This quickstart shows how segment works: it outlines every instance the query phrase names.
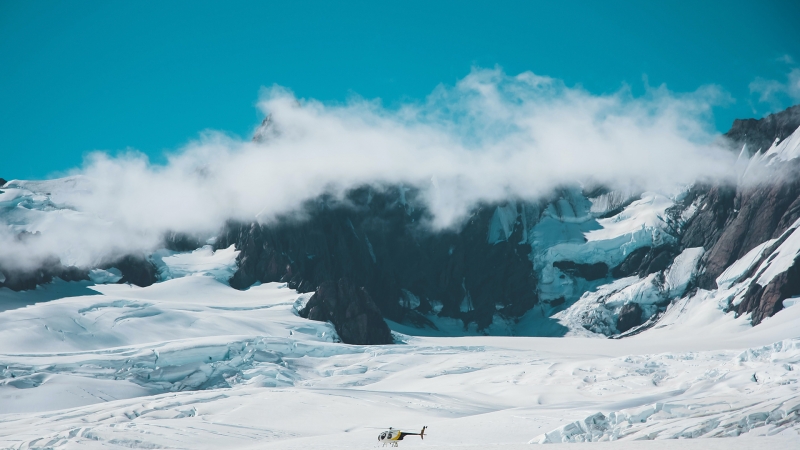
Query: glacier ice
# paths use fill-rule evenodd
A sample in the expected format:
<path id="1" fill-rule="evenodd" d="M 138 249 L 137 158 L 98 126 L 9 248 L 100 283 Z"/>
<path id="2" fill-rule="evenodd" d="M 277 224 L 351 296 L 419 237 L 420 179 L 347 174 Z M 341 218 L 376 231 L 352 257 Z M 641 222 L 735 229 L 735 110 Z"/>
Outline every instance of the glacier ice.
<path id="1" fill-rule="evenodd" d="M 770 328 L 754 328 L 716 307 L 714 295 L 697 295 L 691 304 L 678 304 L 665 313 L 660 325 L 625 340 L 468 336 L 456 338 L 410 336 L 394 331 L 403 344 L 387 346 L 352 346 L 338 343 L 331 324 L 300 319 L 295 312 L 309 299 L 275 282 L 237 291 L 209 276 L 185 276 L 142 288 L 124 285 L 94 285 L 95 294 L 51 300 L 0 313 L 0 447 L 27 448 L 62 445 L 80 448 L 111 446 L 215 448 L 254 445 L 266 447 L 299 443 L 304 447 L 335 443 L 355 447 L 372 441 L 375 423 L 408 426 L 424 420 L 429 426 L 428 445 L 482 445 L 525 442 L 543 434 L 553 441 L 720 436 L 776 433 L 783 443 L 795 433 L 800 341 L 793 337 L 800 312 L 791 307 L 769 319 Z M 644 281 L 632 276 L 597 289 L 618 292 Z M 495 434 L 485 434 L 485 421 L 491 420 Z"/>

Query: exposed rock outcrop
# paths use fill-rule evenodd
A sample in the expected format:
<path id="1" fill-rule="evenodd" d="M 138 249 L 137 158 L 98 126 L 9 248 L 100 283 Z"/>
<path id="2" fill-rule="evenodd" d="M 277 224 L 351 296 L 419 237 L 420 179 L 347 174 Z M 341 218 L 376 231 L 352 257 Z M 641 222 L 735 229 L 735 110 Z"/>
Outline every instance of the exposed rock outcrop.
<path id="1" fill-rule="evenodd" d="M 753 155 L 760 150 L 765 151 L 772 145 L 776 138 L 782 140 L 792 134 L 800 125 L 800 105 L 795 105 L 783 111 L 769 115 L 761 119 L 735 119 L 731 129 L 724 135 L 736 144 L 736 149 L 740 150 L 742 145 L 747 144 L 749 155 Z"/>
<path id="2" fill-rule="evenodd" d="M 170 250 L 180 252 L 186 252 L 195 250 L 203 246 L 203 243 L 197 238 L 189 234 L 178 232 L 169 232 L 164 235 L 164 247 Z"/>
<path id="3" fill-rule="evenodd" d="M 611 269 L 611 275 L 615 278 L 621 278 L 636 275 L 643 277 L 665 269 L 670 265 L 679 252 L 674 245 L 669 244 L 656 247 L 642 247 L 633 251 L 617 266 Z"/>
<path id="4" fill-rule="evenodd" d="M 89 281 L 89 269 L 63 265 L 58 258 L 53 257 L 45 260 L 34 268 L 24 268 L 0 267 L 0 287 L 6 287 L 16 291 L 36 289 L 37 286 L 52 282 L 54 278 L 59 278 L 65 281 Z M 115 268 L 119 269 L 123 276 L 118 283 L 130 283 L 142 287 L 151 285 L 158 281 L 158 274 L 156 266 L 144 255 L 128 255 L 99 266 L 104 269 Z"/>
<path id="5" fill-rule="evenodd" d="M 51 282 L 55 277 L 60 278 L 65 281 L 89 280 L 88 270 L 82 269 L 72 266 L 65 266 L 56 258 L 49 258 L 34 269 L 6 268 L 0 267 L 1 278 L 0 287 L 6 287 L 12 290 L 17 291 L 35 289 L 37 285 L 45 284 Z"/>
<path id="6" fill-rule="evenodd" d="M 641 307 L 638 303 L 632 302 L 625 304 L 621 309 L 617 321 L 616 327 L 619 332 L 623 333 L 643 323 L 642 316 L 643 311 Z"/>
<path id="7" fill-rule="evenodd" d="M 401 322 L 411 313 L 401 302 L 404 289 L 419 301 L 413 311 L 425 314 L 437 308 L 441 315 L 463 319 L 465 324 L 474 323 L 481 329 L 489 325 L 498 312 L 512 318 L 519 317 L 537 303 L 536 281 L 529 255 L 531 245 L 522 243 L 523 225 L 517 222 L 507 240 L 489 244 L 487 236 L 494 209 L 489 207 L 478 208 L 460 231 L 448 230 L 433 232 L 425 224 L 428 214 L 415 199 L 415 191 L 400 187 L 383 190 L 364 188 L 351 191 L 344 200 L 322 199 L 308 204 L 302 221 L 287 219 L 271 225 L 247 224 L 229 224 L 214 246 L 219 249 L 235 244 L 239 251 L 238 270 L 230 280 L 231 286 L 242 290 L 257 282 L 283 281 L 301 292 L 313 291 L 324 282 L 346 278 L 355 285 L 365 287 L 386 317 Z"/>
<path id="8" fill-rule="evenodd" d="M 609 273 L 608 265 L 602 262 L 590 264 L 578 263 L 571 261 L 556 261 L 552 265 L 565 273 L 592 281 L 608 277 Z"/>
<path id="9" fill-rule="evenodd" d="M 143 287 L 149 286 L 158 281 L 157 274 L 157 267 L 144 255 L 127 255 L 110 263 L 103 265 L 102 268 L 116 268 L 122 273 L 122 277 L 118 283 L 128 283 Z"/>
<path id="10" fill-rule="evenodd" d="M 683 248 L 700 247 L 711 249 L 716 243 L 729 220 L 735 216 L 735 210 L 734 203 L 736 195 L 736 187 L 724 185 L 718 186 L 698 185 L 691 190 L 690 195 L 695 198 L 702 197 L 697 213 L 691 218 L 682 234 L 680 243 Z"/>
<path id="11" fill-rule="evenodd" d="M 800 180 L 740 188 L 734 199 L 734 210 L 714 245 L 710 247 L 704 259 L 705 271 L 698 281 L 699 286 L 710 289 L 716 288 L 716 279 L 726 268 L 753 248 L 769 239 L 778 237 L 796 220 L 798 204 L 800 197 Z"/>
<path id="12" fill-rule="evenodd" d="M 52 256 L 43 259 L 36 267 L 23 267 L 6 263 L 4 266 L 0 266 L 0 287 L 5 287 L 15 291 L 35 289 L 36 286 L 52 282 L 54 278 L 60 278 L 65 281 L 71 281 L 88 280 L 88 270 L 70 266 L 64 266 L 58 258 Z M 41 238 L 41 233 L 22 232 L 16 235 L 16 239 L 23 242 L 34 241 Z"/>
<path id="13" fill-rule="evenodd" d="M 791 268 L 772 279 L 766 286 L 762 286 L 755 281 L 751 283 L 741 303 L 734 308 L 738 315 L 752 313 L 751 321 L 754 326 L 760 323 L 766 318 L 773 315 L 783 308 L 783 300 L 800 294 L 800 255 L 795 259 Z"/>
<path id="14" fill-rule="evenodd" d="M 393 343 L 392 335 L 379 310 L 364 287 L 357 287 L 345 279 L 341 279 L 336 282 L 328 281 L 322 283 L 303 309 L 298 312 L 300 316 L 311 320 L 324 321 L 330 321 L 334 326 L 339 336 L 344 343 L 361 345 L 380 345 Z"/>

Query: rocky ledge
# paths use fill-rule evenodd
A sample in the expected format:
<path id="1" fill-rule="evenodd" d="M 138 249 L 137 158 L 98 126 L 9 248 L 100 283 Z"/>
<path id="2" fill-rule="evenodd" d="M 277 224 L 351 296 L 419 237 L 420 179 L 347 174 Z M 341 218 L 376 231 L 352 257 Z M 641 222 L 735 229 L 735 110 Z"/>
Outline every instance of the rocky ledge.
<path id="1" fill-rule="evenodd" d="M 370 345 L 390 344 L 394 342 L 390 331 L 383 318 L 380 310 L 373 301 L 365 288 L 357 287 L 343 278 L 336 282 L 330 281 L 322 282 L 304 308 L 299 311 L 300 316 L 311 320 L 332 322 L 342 342 L 349 344 Z"/>

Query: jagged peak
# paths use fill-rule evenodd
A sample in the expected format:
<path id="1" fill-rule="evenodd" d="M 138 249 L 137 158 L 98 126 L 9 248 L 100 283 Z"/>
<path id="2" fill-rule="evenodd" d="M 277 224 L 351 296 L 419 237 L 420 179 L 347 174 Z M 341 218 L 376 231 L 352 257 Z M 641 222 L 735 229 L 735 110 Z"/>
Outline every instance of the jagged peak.
<path id="1" fill-rule="evenodd" d="M 782 111 L 768 115 L 761 119 L 750 118 L 746 119 L 735 119 L 730 130 L 724 136 L 731 140 L 737 148 L 747 147 L 749 155 L 755 154 L 760 150 L 765 151 L 773 145 L 777 139 L 782 141 L 796 131 L 800 125 L 800 105 L 794 105 Z"/>

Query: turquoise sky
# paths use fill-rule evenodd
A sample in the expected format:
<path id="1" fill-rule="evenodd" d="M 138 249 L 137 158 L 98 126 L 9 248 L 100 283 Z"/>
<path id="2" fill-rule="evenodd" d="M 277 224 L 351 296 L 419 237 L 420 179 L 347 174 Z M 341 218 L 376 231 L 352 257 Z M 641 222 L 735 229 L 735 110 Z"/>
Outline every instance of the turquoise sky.
<path id="1" fill-rule="evenodd" d="M 424 97 L 439 83 L 452 84 L 469 73 L 470 66 L 501 66 L 509 75 L 528 70 L 564 80 L 569 85 L 580 84 L 593 93 L 610 93 L 629 83 L 636 95 L 642 92 L 644 74 L 652 85 L 666 84 L 671 91 L 690 92 L 705 84 L 718 84 L 733 96 L 735 103 L 715 109 L 715 126 L 725 132 L 734 118 L 760 116 L 798 101 L 779 91 L 767 102 L 749 89 L 756 78 L 784 83 L 800 57 L 799 1 L 588 1 L 528 2 L 414 1 L 379 1 L 345 2 L 317 1 L 66 2 L 0 1 L 0 177 L 29 179 L 53 176 L 80 165 L 87 151 L 135 148 L 148 154 L 154 162 L 163 161 L 163 151 L 178 148 L 206 128 L 246 137 L 260 117 L 254 106 L 261 86 L 284 85 L 301 97 L 341 102 L 355 93 L 368 98 L 381 98 L 386 106 Z"/>

